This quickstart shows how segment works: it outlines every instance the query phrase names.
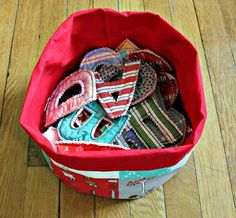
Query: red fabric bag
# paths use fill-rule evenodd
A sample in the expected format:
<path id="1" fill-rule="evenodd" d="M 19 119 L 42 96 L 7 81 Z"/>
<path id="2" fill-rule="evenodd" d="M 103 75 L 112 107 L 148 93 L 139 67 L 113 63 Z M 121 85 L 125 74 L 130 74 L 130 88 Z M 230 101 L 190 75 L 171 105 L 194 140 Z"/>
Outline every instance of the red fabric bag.
<path id="1" fill-rule="evenodd" d="M 207 114 L 200 67 L 197 52 L 193 45 L 180 33 L 158 15 L 146 12 L 124 12 L 120 13 L 109 9 L 91 9 L 72 14 L 56 31 L 50 39 L 45 49 L 42 54 L 38 63 L 33 72 L 24 103 L 20 120 L 21 125 L 27 132 L 39 145 L 48 156 L 55 161 L 68 167 L 75 169 L 91 171 L 152 170 L 172 166 L 176 164 L 182 159 L 193 149 L 202 133 Z M 52 148 L 49 141 L 42 135 L 42 131 L 44 123 L 44 109 L 48 98 L 66 73 L 71 72 L 76 68 L 87 51 L 101 47 L 108 47 L 114 49 L 126 38 L 132 41 L 140 48 L 146 48 L 152 50 L 168 60 L 175 70 L 180 92 L 181 100 L 187 114 L 191 122 L 193 130 L 182 146 L 160 149 L 129 150 L 93 151 L 72 153 L 64 155 L 56 153 Z"/>

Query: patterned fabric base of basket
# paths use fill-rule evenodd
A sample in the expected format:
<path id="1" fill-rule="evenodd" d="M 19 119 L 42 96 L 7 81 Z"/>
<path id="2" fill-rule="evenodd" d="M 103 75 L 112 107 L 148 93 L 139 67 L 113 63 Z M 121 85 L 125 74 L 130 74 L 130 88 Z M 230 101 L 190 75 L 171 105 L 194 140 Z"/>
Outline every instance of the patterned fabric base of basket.
<path id="1" fill-rule="evenodd" d="M 184 158 L 175 165 L 165 168 L 161 168 L 156 170 L 140 171 L 86 171 L 74 169 L 68 167 L 57 162 L 50 158 L 43 152 L 44 155 L 53 173 L 67 185 L 76 191 L 81 192 L 97 195 L 109 198 L 118 199 L 136 199 L 142 197 L 147 194 L 155 190 L 176 174 L 178 170 L 182 168 L 185 164 L 190 156 L 191 152 L 187 154 Z"/>

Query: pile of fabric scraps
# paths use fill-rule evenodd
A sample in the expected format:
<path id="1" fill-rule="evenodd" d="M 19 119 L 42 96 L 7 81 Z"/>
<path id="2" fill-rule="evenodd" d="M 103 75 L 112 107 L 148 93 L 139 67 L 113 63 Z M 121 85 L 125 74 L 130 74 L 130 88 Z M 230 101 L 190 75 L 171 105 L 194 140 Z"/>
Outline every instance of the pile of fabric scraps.
<path id="1" fill-rule="evenodd" d="M 106 150 L 143 149 L 158 148 L 162 148 L 181 145 L 185 139 L 187 134 L 191 132 L 190 124 L 187 124 L 186 117 L 173 107 L 173 105 L 178 95 L 178 84 L 173 69 L 165 59 L 150 50 L 144 49 L 140 49 L 127 39 L 115 50 L 104 48 L 99 48 L 91 51 L 86 54 L 80 64 L 79 70 L 64 78 L 58 85 L 47 102 L 45 109 L 45 128 L 47 129 L 43 134 L 51 143 L 55 151 L 64 153 L 85 151 Z"/>

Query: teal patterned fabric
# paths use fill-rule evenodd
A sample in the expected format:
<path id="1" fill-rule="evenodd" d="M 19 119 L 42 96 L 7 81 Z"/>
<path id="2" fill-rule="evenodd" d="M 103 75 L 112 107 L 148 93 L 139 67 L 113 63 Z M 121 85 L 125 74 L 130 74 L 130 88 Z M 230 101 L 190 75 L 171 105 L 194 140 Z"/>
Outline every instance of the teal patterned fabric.
<path id="1" fill-rule="evenodd" d="M 76 118 L 78 111 L 78 110 L 61 119 L 59 123 L 57 128 L 58 130 L 59 136 L 62 141 L 71 140 L 89 141 L 107 143 L 112 143 L 112 142 L 123 127 L 128 119 L 128 116 L 126 115 L 116 119 L 110 119 L 107 115 L 105 111 L 98 102 L 93 102 L 89 104 L 84 108 L 91 112 L 92 115 L 83 124 L 77 128 L 75 128 L 71 125 L 72 121 Z M 97 138 L 94 137 L 94 133 L 96 128 L 101 120 L 105 118 L 110 121 L 111 125 L 105 129 L 103 133 Z"/>

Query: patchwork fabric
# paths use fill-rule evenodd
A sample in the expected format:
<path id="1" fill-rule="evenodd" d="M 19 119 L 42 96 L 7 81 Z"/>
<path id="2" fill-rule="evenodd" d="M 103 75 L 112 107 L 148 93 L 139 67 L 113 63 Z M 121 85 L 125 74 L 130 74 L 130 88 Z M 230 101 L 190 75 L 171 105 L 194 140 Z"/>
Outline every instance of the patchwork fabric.
<path id="1" fill-rule="evenodd" d="M 134 105 L 139 103 L 145 99 L 149 96 L 155 91 L 157 82 L 157 75 L 154 69 L 148 63 L 144 63 L 140 62 L 143 64 L 141 64 L 137 82 L 133 99 L 131 105 Z"/>
<path id="2" fill-rule="evenodd" d="M 123 128 L 122 132 L 118 134 L 116 138 L 113 142 L 113 143 L 118 145 L 122 145 L 126 147 L 128 147 L 132 149 L 143 149 L 147 148 L 139 139 L 136 135 L 129 123 L 126 126 L 126 128 Z"/>
<path id="3" fill-rule="evenodd" d="M 122 77 L 122 79 L 117 81 L 111 82 L 102 82 L 96 83 L 97 92 L 98 98 L 103 107 L 106 111 L 109 116 L 114 119 L 115 118 L 122 116 L 126 114 L 132 101 L 135 90 L 136 83 L 138 78 L 138 73 L 140 66 L 140 61 L 136 61 L 134 62 L 126 63 L 124 67 L 124 71 Z M 116 96 L 116 100 L 113 95 L 114 93 Z M 102 74 L 101 70 L 100 73 Z"/>
<path id="4" fill-rule="evenodd" d="M 108 118 L 106 113 L 99 103 L 95 102 L 92 102 L 80 110 L 78 110 L 61 119 L 59 123 L 57 128 L 58 130 L 59 136 L 62 141 L 71 140 L 89 141 L 93 142 L 112 143 L 116 136 L 121 131 L 129 117 L 126 115 L 116 119 L 112 120 Z"/>
<path id="5" fill-rule="evenodd" d="M 185 164 L 189 157 L 191 153 L 190 151 L 181 161 L 180 160 L 177 164 L 170 167 L 157 169 L 158 170 L 136 171 L 86 171 L 69 168 L 51 159 L 50 160 L 50 164 L 55 175 L 59 177 L 65 184 L 77 191 L 113 198 L 120 199 L 132 199 L 139 198 L 153 191 L 159 187 L 165 182 L 171 178 Z"/>
<path id="6" fill-rule="evenodd" d="M 173 104 L 176 99 L 176 98 L 178 94 L 178 86 L 176 78 L 172 75 L 168 73 L 164 72 L 165 73 L 158 73 L 157 76 L 157 86 L 161 87 L 160 88 L 161 93 L 165 101 L 165 104 L 167 108 L 170 108 Z"/>
<path id="7" fill-rule="evenodd" d="M 70 75 L 60 82 L 50 98 L 46 107 L 46 118 L 45 127 L 47 127 L 52 124 L 56 121 L 63 117 L 80 108 L 92 101 L 96 100 L 97 96 L 96 95 L 95 78 L 92 72 L 93 71 L 84 70 L 80 70 Z M 59 103 L 59 102 L 63 95 L 67 90 L 76 85 L 80 87 L 80 93 L 73 96 L 60 104 Z"/>
<path id="8" fill-rule="evenodd" d="M 164 147 L 164 144 L 169 144 L 176 143 L 179 139 L 183 137 L 184 134 L 179 128 L 159 106 L 155 98 L 152 96 L 146 100 L 138 105 L 130 109 L 131 116 L 129 121 L 135 132 L 142 142 L 151 148 L 159 148 Z"/>
<path id="9" fill-rule="evenodd" d="M 115 178 L 104 177 L 105 173 L 102 178 L 92 177 L 90 176 L 89 172 L 85 175 L 78 173 L 79 171 L 72 169 L 67 168 L 62 165 L 59 164 L 54 161 L 51 161 L 51 165 L 53 169 L 54 174 L 58 177 L 67 185 L 73 189 L 74 189 L 78 191 L 95 195 L 99 195 L 105 197 L 113 198 L 117 198 L 119 197 L 119 193 L 118 188 L 119 181 L 117 177 Z"/>

